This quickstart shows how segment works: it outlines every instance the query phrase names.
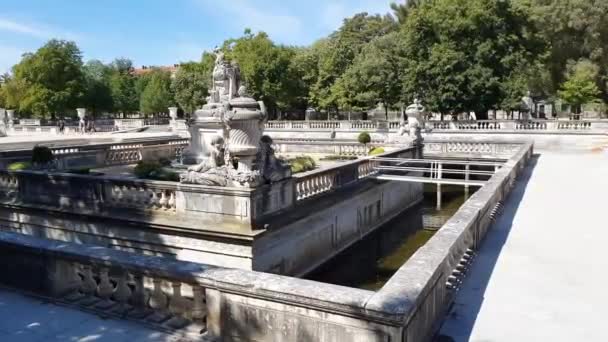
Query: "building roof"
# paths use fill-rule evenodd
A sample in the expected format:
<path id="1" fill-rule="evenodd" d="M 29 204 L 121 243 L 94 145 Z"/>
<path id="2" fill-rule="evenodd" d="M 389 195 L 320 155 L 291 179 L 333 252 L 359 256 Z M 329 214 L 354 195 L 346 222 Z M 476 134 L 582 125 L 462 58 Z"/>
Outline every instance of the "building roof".
<path id="1" fill-rule="evenodd" d="M 134 74 L 132 75 L 139 76 L 144 75 L 153 71 L 154 70 L 158 70 L 167 71 L 174 75 L 177 71 L 180 65 L 176 64 L 172 66 L 145 66 L 145 65 L 140 68 L 133 69 L 132 73 Z"/>

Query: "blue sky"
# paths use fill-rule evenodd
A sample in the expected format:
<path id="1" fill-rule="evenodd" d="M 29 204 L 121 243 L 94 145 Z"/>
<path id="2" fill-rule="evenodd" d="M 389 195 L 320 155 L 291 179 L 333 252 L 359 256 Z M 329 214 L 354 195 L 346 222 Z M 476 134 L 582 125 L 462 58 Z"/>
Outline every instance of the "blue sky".
<path id="1" fill-rule="evenodd" d="M 337 29 L 344 18 L 363 11 L 371 13 L 389 13 L 389 0 L 185 0 L 1 0 L 0 13 L 0 74 L 8 71 L 12 65 L 18 62 L 22 53 L 34 51 L 50 38 L 74 39 L 82 50 L 85 61 L 93 58 L 108 62 L 117 57 L 125 56 L 132 59 L 136 65 L 166 65 L 189 60 L 199 60 L 202 52 L 213 48 L 227 38 L 240 36 L 246 27 L 267 32 L 277 42 L 294 45 L 309 44 Z"/>

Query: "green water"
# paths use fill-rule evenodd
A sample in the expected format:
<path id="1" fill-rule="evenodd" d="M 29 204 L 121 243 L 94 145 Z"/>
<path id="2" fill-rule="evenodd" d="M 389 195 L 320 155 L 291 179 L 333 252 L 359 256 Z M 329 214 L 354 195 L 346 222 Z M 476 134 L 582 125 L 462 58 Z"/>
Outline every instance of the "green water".
<path id="1" fill-rule="evenodd" d="M 435 227 L 425 227 L 423 216 L 428 216 L 432 218 L 445 218 L 454 214 L 465 201 L 464 191 L 461 186 L 442 186 L 443 193 L 442 197 L 443 207 L 440 211 L 436 209 L 436 189 L 434 185 L 427 185 L 425 189 L 424 199 L 421 204 L 411 208 L 352 246 L 306 277 L 305 278 L 339 285 L 372 290 L 377 290 L 423 245 L 436 233 Z"/>

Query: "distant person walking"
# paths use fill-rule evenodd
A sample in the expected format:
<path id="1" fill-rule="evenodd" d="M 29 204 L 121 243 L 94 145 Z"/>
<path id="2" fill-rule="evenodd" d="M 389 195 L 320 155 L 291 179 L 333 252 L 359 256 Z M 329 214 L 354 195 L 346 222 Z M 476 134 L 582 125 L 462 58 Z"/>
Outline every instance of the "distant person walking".
<path id="1" fill-rule="evenodd" d="M 59 132 L 60 134 L 64 134 L 65 128 L 65 121 L 62 119 L 60 119 L 58 123 Z"/>
<path id="2" fill-rule="evenodd" d="M 82 134 L 86 133 L 85 132 L 85 121 L 82 117 L 79 121 L 79 132 Z"/>

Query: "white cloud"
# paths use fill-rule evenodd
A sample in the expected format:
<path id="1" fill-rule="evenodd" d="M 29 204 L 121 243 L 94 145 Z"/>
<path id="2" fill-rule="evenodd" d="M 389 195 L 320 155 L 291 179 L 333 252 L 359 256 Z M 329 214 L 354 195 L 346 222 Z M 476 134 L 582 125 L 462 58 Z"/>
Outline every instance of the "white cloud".
<path id="1" fill-rule="evenodd" d="M 293 15 L 267 8 L 257 7 L 249 0 L 232 0 L 228 1 L 206 0 L 196 0 L 194 1 L 208 13 L 221 12 L 230 19 L 226 24 L 238 25 L 238 29 L 250 28 L 254 31 L 263 31 L 267 33 L 275 39 L 281 42 L 288 42 L 299 41 L 304 36 L 303 27 L 301 19 Z"/>
<path id="2" fill-rule="evenodd" d="M 0 31 L 5 31 L 28 36 L 40 39 L 47 39 L 56 38 L 74 40 L 79 40 L 83 37 L 78 34 L 42 24 L 23 21 L 23 22 L 14 19 L 4 18 L 0 18 Z"/>

